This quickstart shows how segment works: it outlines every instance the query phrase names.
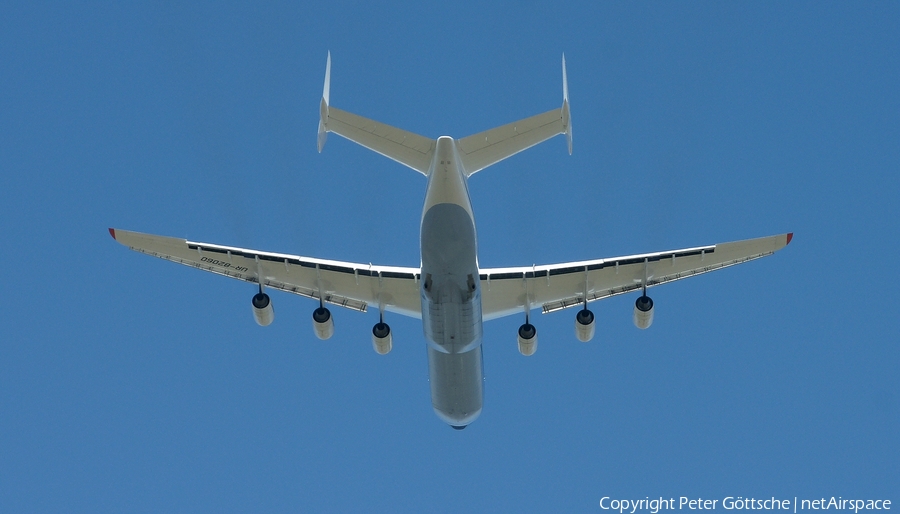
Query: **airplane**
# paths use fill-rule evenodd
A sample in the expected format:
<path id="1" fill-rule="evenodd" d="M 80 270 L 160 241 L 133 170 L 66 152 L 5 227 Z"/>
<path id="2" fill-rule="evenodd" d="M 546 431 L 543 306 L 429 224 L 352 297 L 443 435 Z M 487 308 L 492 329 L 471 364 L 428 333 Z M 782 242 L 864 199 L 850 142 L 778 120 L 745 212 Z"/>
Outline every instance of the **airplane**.
<path id="1" fill-rule="evenodd" d="M 258 285 L 250 303 L 256 323 L 265 327 L 274 321 L 274 309 L 266 288 L 289 292 L 319 301 L 311 316 L 314 334 L 325 341 L 334 334 L 334 322 L 327 304 L 362 312 L 377 306 L 379 317 L 372 330 L 372 345 L 377 354 L 386 354 L 392 350 L 392 332 L 385 320 L 385 311 L 421 319 L 426 343 L 432 402 L 436 416 L 456 430 L 464 429 L 482 413 L 483 404 L 482 322 L 512 314 L 525 317 L 517 335 L 519 353 L 533 356 L 538 346 L 537 330 L 531 322 L 531 310 L 539 308 L 544 314 L 579 306 L 574 321 L 576 339 L 588 343 L 595 334 L 595 317 L 587 304 L 604 298 L 637 291 L 632 320 L 639 329 L 648 329 L 654 320 L 654 303 L 647 293 L 648 288 L 771 255 L 791 242 L 794 233 L 690 248 L 548 265 L 504 268 L 481 268 L 478 262 L 476 230 L 467 179 L 483 169 L 557 135 L 565 135 L 570 155 L 572 151 L 572 132 L 565 55 L 562 59 L 563 102 L 562 107 L 460 139 L 444 136 L 431 139 L 335 108 L 330 103 L 331 57 L 328 52 L 317 139 L 320 154 L 330 131 L 426 175 L 427 184 L 420 226 L 420 267 L 377 266 L 255 250 L 153 235 L 110 228 L 111 237 L 132 250 Z"/>

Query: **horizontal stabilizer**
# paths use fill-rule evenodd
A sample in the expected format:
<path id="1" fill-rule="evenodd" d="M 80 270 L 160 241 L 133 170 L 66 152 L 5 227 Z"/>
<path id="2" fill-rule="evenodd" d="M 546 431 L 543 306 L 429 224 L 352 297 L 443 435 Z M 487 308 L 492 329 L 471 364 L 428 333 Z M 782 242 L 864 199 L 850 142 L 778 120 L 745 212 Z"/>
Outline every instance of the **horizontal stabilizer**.
<path id="1" fill-rule="evenodd" d="M 378 153 L 407 166 L 427 176 L 430 167 L 436 143 L 434 140 L 335 108 L 331 107 L 327 109 L 326 130 L 337 134 Z"/>
<path id="2" fill-rule="evenodd" d="M 317 137 L 317 151 L 321 152 L 326 141 L 328 132 L 333 132 L 358 144 L 403 164 L 427 176 L 431 163 L 435 146 L 434 140 L 363 117 L 330 106 L 330 88 L 331 60 L 329 51 L 327 58 L 325 80 L 320 108 L 320 118 Z"/>
<path id="3" fill-rule="evenodd" d="M 566 134 L 569 154 L 572 154 L 572 135 L 565 61 L 564 55 L 562 62 L 563 78 L 563 107 L 460 139 L 458 145 L 462 162 L 468 176 L 557 135 Z"/>

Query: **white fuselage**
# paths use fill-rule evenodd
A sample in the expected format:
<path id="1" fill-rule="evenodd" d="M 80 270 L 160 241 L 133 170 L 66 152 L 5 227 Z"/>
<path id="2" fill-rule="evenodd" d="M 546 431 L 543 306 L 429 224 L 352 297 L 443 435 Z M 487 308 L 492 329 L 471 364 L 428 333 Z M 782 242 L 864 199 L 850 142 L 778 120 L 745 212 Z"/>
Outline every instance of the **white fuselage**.
<path id="1" fill-rule="evenodd" d="M 474 219 L 464 170 L 458 155 L 455 140 L 443 135 L 438 140 L 429 175 L 421 224 L 421 257 L 422 261 L 420 285 L 424 334 L 426 338 L 433 408 L 440 418 L 456 428 L 462 428 L 478 418 L 483 406 L 482 327 L 481 293 L 477 259 L 477 242 Z"/>

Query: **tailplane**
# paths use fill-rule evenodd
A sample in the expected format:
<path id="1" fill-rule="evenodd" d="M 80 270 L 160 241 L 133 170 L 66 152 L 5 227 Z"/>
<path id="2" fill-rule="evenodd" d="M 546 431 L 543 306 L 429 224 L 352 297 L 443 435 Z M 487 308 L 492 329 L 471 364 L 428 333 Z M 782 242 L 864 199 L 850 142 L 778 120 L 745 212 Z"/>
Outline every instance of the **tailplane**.
<path id="1" fill-rule="evenodd" d="M 344 111 L 330 106 L 331 57 L 329 51 L 326 63 L 325 80 L 320 108 L 320 118 L 317 137 L 317 151 L 321 152 L 326 141 L 328 132 L 333 132 L 367 148 L 405 165 L 427 176 L 431 164 L 436 142 L 431 139 Z"/>
<path id="2" fill-rule="evenodd" d="M 326 142 L 328 133 L 332 132 L 407 166 L 427 176 L 433 161 L 437 141 L 332 107 L 330 101 L 331 59 L 329 51 L 327 56 L 325 77 L 317 136 L 317 149 L 321 152 Z M 572 154 L 572 128 L 569 104 L 565 58 L 564 54 L 562 59 L 563 85 L 563 107 L 457 140 L 457 147 L 465 174 L 469 176 L 489 166 L 557 135 L 566 134 L 569 154 Z"/>
<path id="3" fill-rule="evenodd" d="M 462 162 L 468 176 L 511 156 L 557 135 L 566 134 L 568 149 L 570 156 L 572 152 L 572 128 L 569 104 L 565 58 L 564 54 L 562 60 L 563 84 L 563 103 L 561 108 L 552 110 L 499 127 L 482 132 L 459 140 L 458 145 Z"/>

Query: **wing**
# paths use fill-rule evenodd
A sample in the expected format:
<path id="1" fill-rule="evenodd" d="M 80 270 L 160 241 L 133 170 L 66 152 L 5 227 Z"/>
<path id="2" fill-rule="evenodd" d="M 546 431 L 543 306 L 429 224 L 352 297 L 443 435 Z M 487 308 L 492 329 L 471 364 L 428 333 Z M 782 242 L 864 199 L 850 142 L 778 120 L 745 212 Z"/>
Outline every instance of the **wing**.
<path id="1" fill-rule="evenodd" d="M 770 255 L 788 244 L 794 234 L 790 233 L 767 237 L 686 249 L 544 266 L 488 269 L 480 270 L 484 320 L 523 312 L 527 300 L 530 307 L 540 306 L 545 313 L 583 304 L 586 295 L 588 302 L 640 289 L 646 280 L 646 286 L 650 287 L 720 269 Z"/>
<path id="2" fill-rule="evenodd" d="M 110 228 L 110 233 L 116 241 L 136 251 L 225 276 L 254 283 L 262 282 L 263 286 L 317 299 L 322 295 L 324 302 L 364 312 L 370 304 L 377 306 L 381 303 L 386 310 L 421 319 L 421 306 L 418 287 L 419 268 L 387 267 L 318 259 L 189 241 L 182 239 L 151 235 Z"/>

